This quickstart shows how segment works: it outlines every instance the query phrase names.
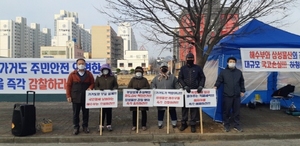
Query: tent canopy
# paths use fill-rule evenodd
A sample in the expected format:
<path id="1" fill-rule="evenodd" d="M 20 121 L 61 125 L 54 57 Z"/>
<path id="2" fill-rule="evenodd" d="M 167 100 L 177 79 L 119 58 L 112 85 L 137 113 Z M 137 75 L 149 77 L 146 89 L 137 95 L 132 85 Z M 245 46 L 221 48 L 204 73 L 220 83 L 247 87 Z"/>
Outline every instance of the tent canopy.
<path id="1" fill-rule="evenodd" d="M 238 58 L 240 58 L 240 48 L 300 48 L 300 36 L 285 31 L 269 25 L 262 22 L 256 19 L 253 19 L 248 23 L 232 34 L 227 36 L 220 41 L 213 49 L 208 60 L 215 59 L 217 59 L 216 56 L 223 55 L 233 55 Z"/>

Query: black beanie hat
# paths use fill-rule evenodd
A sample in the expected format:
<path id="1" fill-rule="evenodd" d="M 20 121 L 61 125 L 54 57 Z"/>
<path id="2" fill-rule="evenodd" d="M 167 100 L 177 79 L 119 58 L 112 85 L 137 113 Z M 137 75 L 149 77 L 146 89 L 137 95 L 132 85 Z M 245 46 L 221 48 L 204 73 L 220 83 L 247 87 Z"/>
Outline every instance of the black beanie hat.
<path id="1" fill-rule="evenodd" d="M 135 68 L 135 74 L 137 72 L 141 72 L 143 75 L 143 71 L 144 72 L 142 67 L 139 66 Z"/>
<path id="2" fill-rule="evenodd" d="M 234 57 L 229 57 L 227 60 L 227 64 L 229 61 L 230 60 L 234 60 L 236 63 L 237 59 Z"/>
<path id="3" fill-rule="evenodd" d="M 191 52 L 187 54 L 186 57 L 187 58 L 194 58 L 194 56 Z"/>

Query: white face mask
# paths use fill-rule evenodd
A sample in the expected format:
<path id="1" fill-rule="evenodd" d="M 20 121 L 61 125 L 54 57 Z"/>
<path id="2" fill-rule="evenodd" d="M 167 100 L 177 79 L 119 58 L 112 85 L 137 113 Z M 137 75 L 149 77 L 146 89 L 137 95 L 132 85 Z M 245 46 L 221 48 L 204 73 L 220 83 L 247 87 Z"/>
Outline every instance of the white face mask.
<path id="1" fill-rule="evenodd" d="M 109 70 L 105 69 L 101 72 L 105 75 L 107 75 L 109 72 Z"/>
<path id="2" fill-rule="evenodd" d="M 141 77 L 142 75 L 142 73 L 140 72 L 136 72 L 135 76 L 136 74 L 136 77 Z"/>
<path id="3" fill-rule="evenodd" d="M 236 64 L 234 63 L 228 63 L 228 67 L 230 68 L 234 68 Z"/>
<path id="4" fill-rule="evenodd" d="M 81 70 L 85 69 L 85 65 L 79 65 L 76 67 L 80 70 Z"/>

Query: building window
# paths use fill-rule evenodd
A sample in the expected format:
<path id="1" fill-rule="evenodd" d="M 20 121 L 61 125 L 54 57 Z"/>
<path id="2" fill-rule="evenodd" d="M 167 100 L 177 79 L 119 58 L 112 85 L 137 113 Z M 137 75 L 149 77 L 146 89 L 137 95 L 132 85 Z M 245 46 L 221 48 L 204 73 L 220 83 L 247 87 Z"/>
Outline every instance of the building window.
<path id="1" fill-rule="evenodd" d="M 141 65 L 142 67 L 146 67 L 146 63 L 142 63 Z"/>
<path id="2" fill-rule="evenodd" d="M 132 67 L 132 63 L 128 63 L 128 67 Z"/>
<path id="3" fill-rule="evenodd" d="M 111 52 L 107 52 L 108 56 L 110 53 Z"/>
<path id="4" fill-rule="evenodd" d="M 57 55 L 57 51 L 50 51 L 50 55 Z"/>
<path id="5" fill-rule="evenodd" d="M 66 54 L 65 51 L 58 51 L 58 54 L 61 55 L 65 55 Z"/>
<path id="6" fill-rule="evenodd" d="M 124 63 L 119 63 L 120 68 L 121 67 L 124 67 Z"/>
<path id="7" fill-rule="evenodd" d="M 49 51 L 42 51 L 42 55 L 48 55 L 49 53 Z"/>

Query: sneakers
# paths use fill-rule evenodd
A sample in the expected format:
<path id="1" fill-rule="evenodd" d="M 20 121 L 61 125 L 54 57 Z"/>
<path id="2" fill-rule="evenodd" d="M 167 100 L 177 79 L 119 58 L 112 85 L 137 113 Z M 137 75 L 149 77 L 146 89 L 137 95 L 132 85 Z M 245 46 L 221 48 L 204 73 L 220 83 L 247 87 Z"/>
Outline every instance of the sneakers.
<path id="1" fill-rule="evenodd" d="M 162 129 L 162 125 L 158 125 L 158 128 L 161 129 Z"/>
<path id="2" fill-rule="evenodd" d="M 177 125 L 172 125 L 173 128 L 177 128 Z"/>
<path id="3" fill-rule="evenodd" d="M 244 132 L 242 131 L 244 130 L 239 127 L 234 127 L 234 131 L 235 130 L 238 132 Z"/>
<path id="4" fill-rule="evenodd" d="M 137 130 L 136 129 L 135 125 L 134 128 L 133 126 L 131 130 L 133 131 Z"/>
<path id="5" fill-rule="evenodd" d="M 112 131 L 112 129 L 111 125 L 107 125 L 106 127 L 108 131 Z"/>
<path id="6" fill-rule="evenodd" d="M 191 132 L 194 133 L 196 132 L 196 126 L 195 125 L 191 125 Z"/>
<path id="7" fill-rule="evenodd" d="M 182 124 L 180 128 L 180 131 L 183 131 L 188 127 L 187 124 Z"/>
<path id="8" fill-rule="evenodd" d="M 77 128 L 73 130 L 72 134 L 74 135 L 78 135 L 79 133 L 79 128 Z"/>
<path id="9" fill-rule="evenodd" d="M 224 125 L 224 130 L 225 132 L 229 132 L 230 131 L 229 127 L 225 127 Z"/>
<path id="10" fill-rule="evenodd" d="M 85 133 L 89 133 L 90 131 L 88 127 L 83 127 L 83 132 Z"/>
<path id="11" fill-rule="evenodd" d="M 142 126 L 142 130 L 145 131 L 147 130 L 147 127 L 146 126 Z"/>

